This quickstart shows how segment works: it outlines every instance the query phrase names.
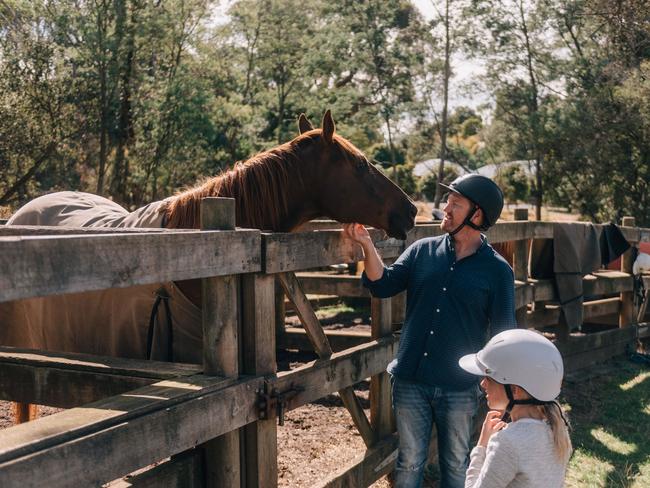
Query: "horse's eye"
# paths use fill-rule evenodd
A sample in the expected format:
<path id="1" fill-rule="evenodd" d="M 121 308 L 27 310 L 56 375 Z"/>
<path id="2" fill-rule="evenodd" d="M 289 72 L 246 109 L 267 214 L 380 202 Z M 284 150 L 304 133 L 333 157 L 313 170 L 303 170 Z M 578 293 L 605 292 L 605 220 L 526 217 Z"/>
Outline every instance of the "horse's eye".
<path id="1" fill-rule="evenodd" d="M 355 167 L 356 171 L 362 173 L 362 172 L 366 172 L 368 168 L 368 164 L 364 161 L 358 161 Z"/>

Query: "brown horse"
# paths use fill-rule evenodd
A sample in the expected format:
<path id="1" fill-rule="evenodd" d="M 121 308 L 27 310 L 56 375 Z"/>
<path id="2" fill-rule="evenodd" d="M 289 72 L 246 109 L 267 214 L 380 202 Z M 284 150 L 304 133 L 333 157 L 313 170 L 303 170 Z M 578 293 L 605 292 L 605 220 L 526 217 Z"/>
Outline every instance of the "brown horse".
<path id="1" fill-rule="evenodd" d="M 102 197 L 68 192 L 46 195 L 29 203 L 13 216 L 7 225 L 128 226 L 182 228 L 198 228 L 201 198 L 211 196 L 233 197 L 236 202 L 236 222 L 237 226 L 289 232 L 307 221 L 319 217 L 327 217 L 343 222 L 358 222 L 385 230 L 389 236 L 403 239 L 414 224 L 416 208 L 404 192 L 367 161 L 365 156 L 348 141 L 335 133 L 334 122 L 329 111 L 324 116 L 321 129 L 313 129 L 303 114 L 299 119 L 300 135 L 291 141 L 238 164 L 231 170 L 184 192 L 131 213 Z M 30 299 L 0 304 L 0 345 L 138 358 L 173 359 L 162 352 L 151 355 L 147 353 L 149 321 L 154 300 L 162 285 L 166 290 L 172 310 L 173 346 L 163 344 L 171 338 L 165 336 L 165 326 L 160 326 L 160 351 L 172 350 L 175 361 L 201 363 L 200 280 L 189 280 L 175 284 L 168 283 Z M 77 212 L 70 200 L 78 196 L 82 199 Z M 104 209 L 104 215 L 96 215 L 98 209 Z"/>
<path id="2" fill-rule="evenodd" d="M 417 208 L 401 189 L 374 167 L 362 153 L 348 141 L 335 133 L 335 126 L 330 111 L 326 111 L 321 129 L 315 129 L 303 114 L 298 118 L 300 136 L 285 144 L 251 158 L 220 177 L 214 178 L 169 200 L 165 208 L 167 228 L 199 228 L 199 210 L 201 199 L 209 196 L 232 197 L 236 199 L 236 223 L 241 227 L 265 229 L 282 232 L 290 232 L 309 220 L 326 216 L 343 223 L 358 222 L 385 230 L 389 236 L 403 240 L 413 226 Z M 200 283 L 197 279 L 178 283 L 182 291 L 196 304 L 200 304 Z M 259 202 L 273 202 L 273 205 L 264 205 Z"/>

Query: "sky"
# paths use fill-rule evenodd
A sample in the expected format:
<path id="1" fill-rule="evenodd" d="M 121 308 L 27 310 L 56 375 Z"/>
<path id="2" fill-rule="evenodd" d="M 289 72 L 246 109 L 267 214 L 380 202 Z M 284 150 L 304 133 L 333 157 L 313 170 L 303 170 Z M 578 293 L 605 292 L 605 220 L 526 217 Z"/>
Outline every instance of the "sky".
<path id="1" fill-rule="evenodd" d="M 467 89 L 461 89 L 463 85 L 470 81 L 472 77 L 484 72 L 483 68 L 478 60 L 471 60 L 461 55 L 456 54 L 452 59 L 452 70 L 454 74 L 450 85 L 449 102 L 450 108 L 461 106 L 467 106 L 475 109 L 481 105 L 486 104 L 489 100 L 488 96 L 484 93 L 479 92 L 467 93 Z M 437 14 L 432 4 L 432 0 L 410 0 L 420 11 L 426 20 L 430 20 Z M 442 6 L 442 0 L 435 0 L 436 5 Z"/>

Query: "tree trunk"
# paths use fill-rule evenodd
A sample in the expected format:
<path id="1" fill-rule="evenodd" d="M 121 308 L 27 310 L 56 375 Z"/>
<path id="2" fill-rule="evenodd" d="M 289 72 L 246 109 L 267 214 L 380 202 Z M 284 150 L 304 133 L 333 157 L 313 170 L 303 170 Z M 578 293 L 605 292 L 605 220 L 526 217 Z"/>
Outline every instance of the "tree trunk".
<path id="1" fill-rule="evenodd" d="M 538 155 L 535 165 L 536 169 L 536 193 L 535 197 L 536 205 L 535 213 L 536 217 L 536 220 L 541 221 L 542 219 L 541 212 L 543 204 L 543 198 L 542 175 L 541 169 L 542 167 L 542 156 Z"/>
<path id="2" fill-rule="evenodd" d="M 129 23 L 125 27 L 124 34 L 126 38 L 126 56 L 121 70 L 120 83 L 120 105 L 117 132 L 117 145 L 115 157 L 115 164 L 116 172 L 113 176 L 113 196 L 121 202 L 128 205 L 132 203 L 128 195 L 129 162 L 126 156 L 126 149 L 132 137 L 133 130 L 132 125 L 131 100 L 131 82 L 133 71 L 133 63 L 135 47 L 135 25 L 137 21 L 136 7 L 132 7 Z"/>
<path id="3" fill-rule="evenodd" d="M 106 29 L 105 10 L 98 9 L 97 16 L 97 28 L 99 53 L 97 53 L 98 57 L 98 67 L 100 83 L 99 106 L 100 130 L 100 145 L 98 174 L 96 192 L 100 195 L 104 193 L 104 184 L 106 169 L 108 146 L 108 134 L 109 118 L 108 101 L 107 62 L 105 56 L 105 41 Z"/>
<path id="4" fill-rule="evenodd" d="M 542 183 L 543 155 L 540 146 L 540 131 L 538 91 L 537 84 L 533 62 L 533 55 L 522 0 L 520 0 L 519 5 L 522 32 L 524 36 L 527 61 L 527 67 L 529 78 L 531 92 L 528 104 L 529 112 L 529 119 L 531 127 L 531 145 L 535 156 L 536 178 L 535 190 L 536 212 L 536 219 L 541 221 L 541 213 L 543 202 L 543 188 Z"/>
<path id="5" fill-rule="evenodd" d="M 392 178 L 394 182 L 397 182 L 396 166 L 397 166 L 395 154 L 392 137 L 392 132 L 390 122 L 390 116 L 387 114 L 385 118 L 387 129 L 388 138 L 389 146 L 389 151 L 391 159 L 392 171 Z"/>
<path id="6" fill-rule="evenodd" d="M 445 58 L 443 88 L 443 100 L 442 123 L 440 129 L 441 145 L 440 156 L 440 161 L 438 169 L 438 183 L 443 182 L 445 161 L 447 154 L 448 108 L 449 85 L 450 75 L 450 61 L 451 51 L 450 32 L 449 6 L 450 0 L 446 0 L 445 7 L 445 16 L 444 20 L 445 26 Z M 436 185 L 434 200 L 434 208 L 439 208 L 442 197 L 441 187 Z"/>

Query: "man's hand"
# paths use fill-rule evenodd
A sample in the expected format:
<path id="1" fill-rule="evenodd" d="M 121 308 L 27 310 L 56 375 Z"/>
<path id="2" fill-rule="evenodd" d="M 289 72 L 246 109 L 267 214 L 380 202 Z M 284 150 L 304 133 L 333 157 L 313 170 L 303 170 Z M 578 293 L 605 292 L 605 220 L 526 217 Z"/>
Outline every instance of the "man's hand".
<path id="1" fill-rule="evenodd" d="M 502 413 L 498 411 L 489 411 L 486 416 L 485 420 L 483 424 L 480 436 L 478 443 L 479 446 L 486 447 L 491 436 L 495 433 L 501 430 L 506 427 L 506 423 L 500 420 Z"/>
<path id="2" fill-rule="evenodd" d="M 343 235 L 348 238 L 362 245 L 370 240 L 370 235 L 368 231 L 362 224 L 354 223 L 343 224 Z"/>
<path id="3" fill-rule="evenodd" d="M 381 278 L 383 274 L 383 264 L 378 254 L 368 231 L 363 225 L 356 223 L 344 224 L 342 234 L 346 238 L 358 243 L 362 247 L 364 255 L 364 264 L 366 276 L 373 282 Z"/>

